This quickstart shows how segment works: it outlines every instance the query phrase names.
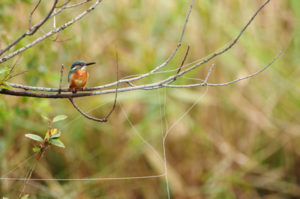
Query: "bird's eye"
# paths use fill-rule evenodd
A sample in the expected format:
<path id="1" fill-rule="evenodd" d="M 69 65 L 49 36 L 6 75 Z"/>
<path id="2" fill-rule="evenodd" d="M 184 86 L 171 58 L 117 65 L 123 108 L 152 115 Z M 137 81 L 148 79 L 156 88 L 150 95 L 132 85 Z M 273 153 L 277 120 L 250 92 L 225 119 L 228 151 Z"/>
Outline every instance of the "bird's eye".
<path id="1" fill-rule="evenodd" d="M 81 66 L 85 65 L 83 64 L 85 63 L 80 63 Z"/>

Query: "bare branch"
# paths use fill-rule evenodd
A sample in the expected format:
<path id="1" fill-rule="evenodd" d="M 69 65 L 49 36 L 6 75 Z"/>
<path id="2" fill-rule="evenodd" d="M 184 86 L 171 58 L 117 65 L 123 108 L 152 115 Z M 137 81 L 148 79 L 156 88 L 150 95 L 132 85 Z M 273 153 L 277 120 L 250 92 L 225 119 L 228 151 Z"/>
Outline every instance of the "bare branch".
<path id="1" fill-rule="evenodd" d="M 16 66 L 19 62 L 21 58 L 21 54 L 17 59 L 14 64 L 10 69 L 7 75 L 1 80 L 1 84 L 0 84 L 1 86 L 2 82 L 5 82 L 15 77 L 16 76 L 17 76 L 24 73 L 24 72 L 16 74 L 13 75 L 13 72 Z"/>
<path id="2" fill-rule="evenodd" d="M 190 14 L 193 6 L 194 1 L 193 0 L 191 6 L 190 4 L 190 9 L 184 25 L 177 47 L 166 61 L 149 72 L 138 76 L 136 77 L 124 79 L 120 79 L 119 81 L 99 86 L 84 89 L 86 90 L 84 91 L 92 91 L 99 90 L 111 87 L 121 83 L 127 83 L 128 85 L 128 82 L 136 81 L 154 74 L 160 69 L 167 65 L 174 56 L 176 53 L 181 43 L 185 30 L 186 25 L 189 19 Z M 224 49 L 216 52 L 210 55 L 205 59 L 204 60 L 197 63 L 185 70 L 180 72 L 178 75 L 181 76 L 185 73 L 186 73 L 208 62 L 218 56 L 226 52 L 236 44 L 236 43 L 257 15 L 270 1 L 271 0 L 267 0 L 264 4 L 262 4 L 250 19 L 233 41 L 228 44 Z M 7 83 L 11 86 L 15 88 L 21 88 L 27 90 L 41 91 L 50 92 L 58 92 L 58 88 L 50 88 L 36 87 L 21 85 L 19 84 Z M 62 89 L 61 92 L 69 92 L 69 89 Z M 170 77 L 174 78 L 174 75 Z M 2 63 L 1 61 L 0 59 L 0 63 Z"/>
<path id="3" fill-rule="evenodd" d="M 51 9 L 46 17 L 37 24 L 32 27 L 27 31 L 20 36 L 14 41 L 7 46 L 7 47 L 0 51 L 0 56 L 10 49 L 10 48 L 14 46 L 18 43 L 24 38 L 27 36 L 32 35 L 48 20 L 53 12 L 58 1 L 59 0 L 54 0 L 54 3 Z M 6 61 L 5 57 L 0 60 L 4 60 Z M 0 61 L 0 63 L 4 62 L 5 61 Z"/>
<path id="4" fill-rule="evenodd" d="M 260 70 L 256 72 L 241 78 L 236 79 L 228 82 L 222 83 L 205 83 L 205 82 L 197 84 L 181 85 L 168 85 L 164 84 L 163 86 L 173 88 L 187 88 L 194 87 L 205 86 L 205 85 L 214 87 L 225 86 L 231 85 L 238 82 L 243 80 L 248 79 L 257 75 L 261 73 L 274 63 L 279 57 L 283 52 L 284 51 L 280 51 L 274 59 L 269 63 L 261 69 Z M 211 69 L 212 71 L 212 68 Z"/>
<path id="5" fill-rule="evenodd" d="M 280 52 L 273 60 L 260 70 L 247 76 L 240 78 L 234 80 L 229 82 L 214 84 L 216 83 L 204 83 L 185 85 L 171 85 L 167 83 L 171 81 L 172 81 L 176 75 L 171 76 L 161 81 L 153 83 L 143 85 L 139 85 L 132 87 L 119 88 L 118 87 L 117 92 L 127 92 L 137 90 L 149 90 L 158 89 L 163 87 L 176 88 L 185 88 L 205 86 L 215 86 L 213 87 L 222 86 L 227 86 L 235 83 L 255 76 L 259 74 L 265 70 L 275 62 L 279 57 L 282 53 L 282 51 L 280 51 Z M 42 98 L 68 98 L 72 97 L 72 98 L 92 96 L 97 95 L 101 95 L 113 93 L 116 93 L 116 89 L 111 89 L 99 91 L 89 92 L 83 92 L 74 94 L 70 93 L 66 94 L 62 93 L 61 94 L 45 93 L 41 93 L 26 91 L 21 91 L 5 89 L 1 89 L 3 90 L 0 90 L 0 94 L 12 95 L 17 96 L 22 96 Z M 51 90 L 51 88 L 46 88 L 46 90 Z M 184 74 L 179 72 L 180 76 Z"/>
<path id="6" fill-rule="evenodd" d="M 30 5 L 30 10 L 31 10 L 29 18 L 29 30 L 31 27 L 32 21 L 32 17 L 36 9 L 37 9 L 41 2 L 41 0 L 39 0 L 35 7 L 32 9 L 32 6 L 33 2 L 32 1 L 34 0 L 31 0 Z"/>
<path id="7" fill-rule="evenodd" d="M 23 75 L 23 74 L 28 72 L 28 70 L 24 71 L 11 75 L 9 79 L 12 79 L 17 76 Z"/>
<path id="8" fill-rule="evenodd" d="M 61 26 L 51 31 L 50 31 L 29 44 L 9 54 L 1 59 L 0 60 L 0 64 L 8 60 L 26 50 L 39 43 L 49 37 L 65 29 L 73 24 L 82 18 L 90 12 L 95 9 L 96 6 L 104 0 L 97 0 L 92 6 L 74 18 L 68 22 Z M 1 55 L 17 43 L 27 35 L 27 33 L 25 33 L 17 39 L 12 43 L 0 52 L 0 56 Z M 31 34 L 32 31 L 28 31 L 28 34 Z M 33 28 L 37 26 L 34 26 L 30 29 L 34 30 Z M 38 23 L 41 24 L 41 23 L 42 22 Z M 35 29 L 34 33 L 36 31 Z"/>
<path id="9" fill-rule="evenodd" d="M 262 69 L 245 77 L 228 82 L 216 84 L 206 83 L 213 69 L 212 65 L 204 82 L 198 84 L 180 85 L 169 85 L 176 80 L 176 78 L 182 76 L 190 71 L 195 69 L 227 51 L 233 47 L 257 15 L 271 0 L 267 0 L 262 6 L 261 5 L 237 36 L 225 48 L 210 55 L 200 62 L 191 64 L 186 67 L 182 64 L 177 71 L 177 74 L 170 76 L 163 80 L 156 82 L 143 85 L 136 85 L 132 82 L 155 74 L 160 69 L 167 65 L 174 56 L 180 47 L 194 2 L 193 0 L 190 6 L 190 8 L 176 48 L 171 55 L 166 61 L 149 72 L 135 77 L 124 79 L 117 79 L 117 81 L 112 83 L 90 88 L 86 88 L 84 92 L 74 94 L 61 92 L 69 92 L 70 89 L 35 87 L 22 85 L 18 84 L 8 83 L 7 84 L 15 88 L 25 89 L 23 91 L 4 89 L 0 90 L 0 93 L 8 95 L 23 96 L 45 98 L 72 98 L 81 97 L 114 93 L 116 94 L 115 101 L 116 103 L 117 93 L 120 92 L 127 92 L 135 90 L 147 90 L 158 89 L 163 87 L 178 88 L 185 88 L 203 86 L 225 86 L 230 85 L 242 80 L 250 78 L 257 75 L 266 69 L 281 55 L 282 51 L 267 65 Z M 76 21 L 77 21 L 97 6 L 102 1 L 100 0 L 93 4 L 90 8 L 82 13 L 72 20 L 60 27 L 46 34 L 30 44 L 10 54 L 1 60 L 0 60 L 1 64 L 6 57 L 8 59 L 29 48 L 46 38 L 58 32 L 71 25 Z M 118 88 L 119 83 L 126 83 L 130 85 L 130 87 Z M 116 89 L 112 89 L 102 90 L 113 86 L 116 85 Z M 41 93 L 35 92 L 30 92 L 27 90 L 38 91 L 42 91 Z M 46 93 L 44 92 L 60 92 L 58 93 Z M 76 105 L 72 103 L 77 110 Z M 66 7 L 64 5 L 61 9 Z M 184 63 L 186 56 L 183 61 Z M 181 69 L 185 68 L 185 70 Z M 101 91 L 94 91 L 99 90 Z"/>
<path id="10" fill-rule="evenodd" d="M 97 118 L 90 116 L 82 111 L 73 100 L 73 98 L 71 97 L 69 98 L 68 98 L 70 102 L 71 102 L 75 109 L 85 117 L 91 120 L 99 122 L 107 122 L 107 118 L 106 117 L 102 119 L 98 118 Z"/>
<path id="11" fill-rule="evenodd" d="M 179 40 L 176 47 L 171 54 L 167 60 L 160 65 L 156 67 L 152 70 L 149 72 L 136 77 L 131 78 L 127 79 L 122 79 L 117 82 L 116 82 L 102 86 L 95 87 L 93 88 L 89 88 L 90 90 L 88 91 L 97 90 L 114 86 L 117 84 L 123 83 L 139 80 L 143 78 L 147 77 L 153 74 L 157 71 L 166 66 L 173 58 L 176 54 L 180 47 L 185 33 L 186 27 L 190 17 L 194 3 L 195 0 L 192 0 L 185 22 L 182 30 L 180 36 Z M 1 59 L 0 62 L 1 64 Z"/>

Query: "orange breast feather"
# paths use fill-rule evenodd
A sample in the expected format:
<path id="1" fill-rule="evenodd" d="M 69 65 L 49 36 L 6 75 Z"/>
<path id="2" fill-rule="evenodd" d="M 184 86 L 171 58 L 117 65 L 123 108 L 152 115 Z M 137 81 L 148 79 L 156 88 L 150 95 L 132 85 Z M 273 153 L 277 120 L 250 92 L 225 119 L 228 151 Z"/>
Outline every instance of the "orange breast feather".
<path id="1" fill-rule="evenodd" d="M 75 70 L 77 71 L 71 75 L 70 80 L 70 88 L 82 88 L 86 85 L 88 77 L 88 74 L 86 70 L 82 69 L 77 69 L 79 70 Z"/>

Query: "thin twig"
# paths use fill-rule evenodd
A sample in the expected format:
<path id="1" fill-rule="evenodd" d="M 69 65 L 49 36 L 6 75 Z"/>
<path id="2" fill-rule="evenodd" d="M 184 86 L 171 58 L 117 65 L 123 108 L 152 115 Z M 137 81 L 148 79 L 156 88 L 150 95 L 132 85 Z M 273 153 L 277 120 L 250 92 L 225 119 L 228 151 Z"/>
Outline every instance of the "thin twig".
<path id="1" fill-rule="evenodd" d="M 178 69 L 177 73 L 173 80 L 174 81 L 176 81 L 177 78 L 179 73 L 181 70 L 186 60 L 187 56 L 189 52 L 190 46 L 188 46 L 188 47 L 185 54 L 184 59 L 183 59 L 181 64 L 179 68 Z"/>
<path id="2" fill-rule="evenodd" d="M 49 37 L 65 29 L 73 24 L 85 16 L 90 12 L 95 9 L 96 6 L 104 0 L 97 0 L 92 6 L 74 18 L 63 25 L 43 35 L 32 42 L 21 48 L 9 54 L 1 59 L 0 60 L 0 64 L 8 60 L 26 50 L 30 48 L 44 40 Z M 31 35 L 32 31 L 29 30 L 29 31 L 20 36 L 20 37 L 10 44 L 4 49 L 0 51 L 0 56 L 8 50 L 13 46 L 17 44 L 20 41 L 27 35 Z M 37 26 L 36 25 L 31 28 L 32 29 Z M 41 23 L 40 21 L 39 25 Z"/>
<path id="3" fill-rule="evenodd" d="M 54 3 L 51 9 L 45 18 L 42 20 L 40 22 L 29 29 L 6 47 L 2 50 L 0 52 L 0 56 L 10 49 L 10 48 L 14 46 L 18 43 L 24 38 L 27 36 L 33 35 L 51 16 L 51 15 L 53 12 L 58 1 L 59 0 L 54 0 Z M 1 59 L 0 63 L 1 63 L 7 60 L 5 57 Z"/>
<path id="4" fill-rule="evenodd" d="M 37 87 L 27 86 L 18 84 L 8 83 L 7 84 L 15 88 L 20 88 L 25 90 L 26 92 L 19 91 L 13 90 L 1 90 L 0 93 L 5 94 L 19 96 L 37 97 L 48 98 L 59 98 L 80 97 L 96 95 L 100 95 L 109 93 L 113 93 L 116 91 L 112 89 L 107 90 L 103 90 L 94 92 L 90 92 L 90 91 L 108 88 L 117 84 L 131 82 L 131 86 L 134 85 L 132 81 L 138 80 L 151 75 L 159 68 L 165 64 L 162 64 L 154 69 L 148 73 L 140 75 L 140 76 L 127 79 L 122 79 L 112 83 L 90 88 L 85 88 L 86 92 L 79 93 L 75 94 L 52 94 L 44 93 L 28 92 L 27 90 L 41 91 L 46 92 L 58 92 L 59 89 L 55 88 L 51 88 Z M 132 87 L 120 88 L 117 92 L 125 92 L 135 90 L 143 90 L 147 89 L 148 90 L 155 89 L 163 87 L 182 88 L 200 86 L 206 85 L 205 84 L 179 85 L 170 85 L 169 83 L 177 76 L 181 76 L 186 73 L 198 67 L 211 60 L 217 56 L 222 54 L 229 50 L 235 44 L 246 29 L 251 23 L 255 17 L 266 5 L 271 0 L 267 0 L 263 5 L 258 8 L 258 9 L 247 23 L 242 30 L 234 40 L 222 50 L 214 53 L 204 60 L 189 67 L 175 75 L 169 77 L 164 80 L 157 82 L 144 85 L 140 85 Z M 206 84 L 209 86 L 223 86 L 223 84 Z M 61 89 L 61 92 L 69 92 L 69 89 Z M 183 35 L 184 31 L 183 29 L 181 36 Z M 190 12 L 192 7 L 193 4 L 191 4 Z M 226 85 L 230 84 L 230 82 L 227 82 Z M 167 60 L 165 63 L 169 62 Z M 186 21 L 187 23 L 188 16 Z"/>
<path id="5" fill-rule="evenodd" d="M 65 1 L 62 5 L 58 5 L 54 8 L 61 8 L 67 5 L 70 1 L 71 0 L 65 0 Z"/>
<path id="6" fill-rule="evenodd" d="M 187 69 L 179 73 L 178 76 L 182 76 L 183 74 L 195 69 L 196 68 L 208 62 L 218 56 L 224 53 L 234 46 L 235 44 L 251 23 L 257 15 L 270 1 L 271 0 L 267 0 L 264 4 L 260 6 L 244 27 L 232 42 L 231 42 L 222 50 L 216 52 L 208 56 L 207 58 L 200 62 L 193 65 Z M 153 74 L 168 63 L 169 63 L 170 59 L 167 59 L 164 63 L 158 66 L 150 72 L 140 75 L 136 77 L 125 79 L 120 79 L 119 81 L 99 86 L 89 88 L 85 88 L 85 92 L 99 90 L 111 87 L 116 85 L 117 84 L 130 82 L 142 79 L 143 78 L 147 77 Z M 36 87 L 28 86 L 17 84 L 9 83 L 9 85 L 15 88 L 21 88 L 27 90 L 41 91 L 50 92 L 58 92 L 58 88 L 50 88 Z M 179 42 L 180 43 L 184 33 L 184 29 L 183 28 Z M 69 92 L 69 89 L 62 89 L 61 92 Z M 188 15 L 186 19 L 186 22 L 184 26 L 184 28 L 189 18 L 189 15 Z M 175 49 L 171 56 L 168 58 L 173 57 L 174 52 L 178 50 Z M 192 6 L 193 6 L 193 1 L 192 3 L 189 12 L 189 14 L 190 14 Z M 171 75 L 171 79 L 175 78 Z M 1 64 L 1 60 L 0 58 L 0 62 Z"/>
<path id="7" fill-rule="evenodd" d="M 178 88 L 185 88 L 205 86 L 212 86 L 216 87 L 221 86 L 227 86 L 235 83 L 255 76 L 259 74 L 265 70 L 275 62 L 279 57 L 282 53 L 282 51 L 280 51 L 280 53 L 269 63 L 266 66 L 260 70 L 256 72 L 246 76 L 242 78 L 239 78 L 229 82 L 214 84 L 216 83 L 208 83 L 206 84 L 202 83 L 198 84 L 180 85 L 171 85 L 167 83 L 171 81 L 172 81 L 175 76 L 175 75 L 168 77 L 168 78 L 158 82 L 142 85 L 138 85 L 134 87 L 132 87 L 118 88 L 117 92 L 127 92 L 137 90 L 146 90 L 144 89 L 151 90 L 158 89 L 163 87 Z M 117 89 L 112 89 L 90 92 L 83 92 L 74 94 L 70 93 L 65 94 L 65 93 L 58 94 L 48 93 L 41 93 L 26 91 L 21 91 L 5 89 L 1 89 L 3 90 L 0 90 L 0 94 L 2 94 L 18 96 L 35 97 L 40 98 L 68 98 L 73 97 L 71 98 L 84 97 L 98 95 L 102 95 L 106 94 L 115 93 Z M 46 89 L 50 89 L 52 88 L 48 88 Z"/>
<path id="8" fill-rule="evenodd" d="M 17 59 L 14 64 L 11 68 L 10 70 L 4 79 L 4 81 L 8 81 L 10 78 L 11 80 L 12 74 L 16 66 L 19 62 L 22 56 L 20 55 Z"/>
<path id="9" fill-rule="evenodd" d="M 64 64 L 62 64 L 61 67 L 60 81 L 59 85 L 59 89 L 58 93 L 60 94 L 61 93 L 61 89 L 63 76 L 64 68 Z"/>
<path id="10" fill-rule="evenodd" d="M 203 83 L 206 84 L 207 84 L 208 79 L 210 76 L 215 65 L 216 64 L 212 64 L 209 70 Z"/>
<path id="11" fill-rule="evenodd" d="M 32 9 L 29 10 L 31 10 L 29 18 L 29 30 L 31 27 L 32 21 L 32 17 L 34 13 L 40 4 L 41 2 L 41 0 L 39 0 L 35 7 Z M 30 4 L 31 9 L 32 8 L 33 1 L 32 3 L 33 0 L 31 0 Z"/>
<path id="12" fill-rule="evenodd" d="M 37 160 L 36 159 L 33 165 L 30 169 L 27 176 L 26 177 L 24 181 L 23 187 L 22 188 L 18 197 L 18 199 L 21 199 L 26 187 L 26 186 L 31 178 L 34 170 L 37 164 Z"/>
<path id="13" fill-rule="evenodd" d="M 24 71 L 14 74 L 9 77 L 9 79 L 13 79 L 14 77 L 22 75 L 30 71 L 27 70 L 25 71 Z"/>
<path id="14" fill-rule="evenodd" d="M 231 85 L 240 81 L 251 78 L 255 76 L 256 76 L 264 71 L 274 63 L 279 57 L 283 52 L 284 51 L 280 51 L 274 59 L 261 69 L 258 71 L 249 75 L 239 78 L 236 79 L 228 82 L 222 83 L 209 83 L 205 84 L 205 82 L 197 84 L 181 85 L 168 85 L 164 84 L 163 86 L 173 88 L 187 88 L 203 86 L 208 86 L 215 87 L 226 86 Z"/>
<path id="15" fill-rule="evenodd" d="M 65 10 L 66 9 L 73 8 L 84 4 L 91 1 L 92 0 L 86 0 L 72 5 L 66 6 Z"/>

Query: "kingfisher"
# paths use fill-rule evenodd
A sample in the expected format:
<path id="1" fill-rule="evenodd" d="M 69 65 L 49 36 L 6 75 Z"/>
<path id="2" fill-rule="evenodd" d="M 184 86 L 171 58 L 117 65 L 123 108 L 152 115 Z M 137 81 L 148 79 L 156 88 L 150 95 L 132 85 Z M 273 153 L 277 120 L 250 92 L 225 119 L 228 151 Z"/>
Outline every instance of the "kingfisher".
<path id="1" fill-rule="evenodd" d="M 73 89 L 72 90 L 72 93 L 76 93 L 77 89 L 78 88 L 82 88 L 83 91 L 84 89 L 88 79 L 88 73 L 86 69 L 86 66 L 95 64 L 95 62 L 88 62 L 88 63 L 81 61 L 77 61 L 72 64 L 72 65 L 68 75 L 69 88 Z"/>

